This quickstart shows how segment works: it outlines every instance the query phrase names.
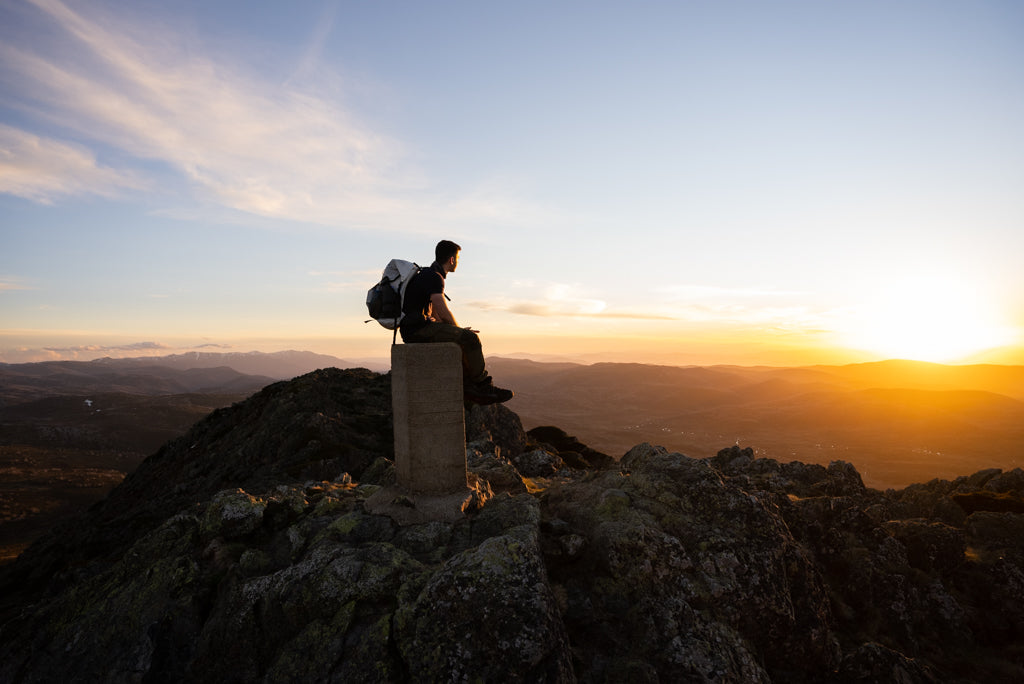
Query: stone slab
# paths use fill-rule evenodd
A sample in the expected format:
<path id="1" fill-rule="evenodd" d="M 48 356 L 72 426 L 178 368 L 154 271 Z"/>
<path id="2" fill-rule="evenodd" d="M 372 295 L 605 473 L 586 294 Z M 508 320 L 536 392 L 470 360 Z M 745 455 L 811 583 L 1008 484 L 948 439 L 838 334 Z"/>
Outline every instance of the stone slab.
<path id="1" fill-rule="evenodd" d="M 410 493 L 442 495 L 466 492 L 467 486 L 464 405 L 462 383 L 462 351 L 455 343 L 418 343 L 392 345 L 392 398 L 394 422 L 395 468 L 398 487 Z"/>

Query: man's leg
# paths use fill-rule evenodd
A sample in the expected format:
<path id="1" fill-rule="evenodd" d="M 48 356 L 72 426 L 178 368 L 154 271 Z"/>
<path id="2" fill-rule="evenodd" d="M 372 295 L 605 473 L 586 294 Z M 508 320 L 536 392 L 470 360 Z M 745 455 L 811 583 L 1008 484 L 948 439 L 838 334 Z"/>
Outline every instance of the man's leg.
<path id="1" fill-rule="evenodd" d="M 462 350 L 464 371 L 464 395 L 467 400 L 479 404 L 490 404 L 508 401 L 515 395 L 511 390 L 495 387 L 485 369 L 482 347 L 477 334 L 471 331 L 448 324 L 431 322 L 413 333 L 401 335 L 406 343 L 456 342 Z"/>
<path id="2" fill-rule="evenodd" d="M 472 331 L 445 323 L 430 322 L 410 335 L 403 335 L 403 341 L 426 343 L 453 342 L 459 345 L 462 350 L 465 381 L 469 384 L 478 384 L 486 381 L 488 377 L 481 345 L 478 335 Z"/>

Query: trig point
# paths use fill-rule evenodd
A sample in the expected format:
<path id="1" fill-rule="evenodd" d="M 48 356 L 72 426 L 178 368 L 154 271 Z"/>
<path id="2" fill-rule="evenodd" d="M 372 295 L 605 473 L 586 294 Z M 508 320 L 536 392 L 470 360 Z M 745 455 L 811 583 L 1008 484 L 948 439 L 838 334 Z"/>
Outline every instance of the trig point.
<path id="1" fill-rule="evenodd" d="M 444 495 L 467 492 L 467 480 L 461 349 L 455 343 L 419 343 L 394 345 L 391 349 L 395 463 L 398 488 L 414 494 Z"/>
<path id="2" fill-rule="evenodd" d="M 479 508 L 490 496 L 489 484 L 469 486 L 467 476 L 461 348 L 453 343 L 417 343 L 392 346 L 392 391 L 396 484 L 382 489 L 368 497 L 365 504 L 368 512 L 389 516 L 400 525 L 418 524 L 430 521 L 456 522 L 471 510 Z"/>

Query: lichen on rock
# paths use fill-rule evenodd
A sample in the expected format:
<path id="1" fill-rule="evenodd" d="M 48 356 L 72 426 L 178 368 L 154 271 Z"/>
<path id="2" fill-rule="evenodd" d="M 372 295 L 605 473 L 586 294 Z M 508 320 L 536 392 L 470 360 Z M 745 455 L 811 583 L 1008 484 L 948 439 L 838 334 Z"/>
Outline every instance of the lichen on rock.
<path id="1" fill-rule="evenodd" d="M 200 681 L 327 682 L 344 681 L 753 682 L 846 684 L 855 682 L 1018 681 L 1024 679 L 1024 517 L 1003 507 L 1022 495 L 1022 473 L 987 470 L 952 481 L 939 480 L 885 493 L 866 488 L 853 465 L 782 463 L 733 446 L 708 459 L 695 459 L 644 442 L 614 462 L 550 425 L 528 434 L 508 407 L 476 407 L 467 413 L 467 464 L 480 504 L 450 517 L 400 522 L 375 510 L 373 503 L 393 488 L 387 376 L 329 369 L 270 386 L 244 403 L 215 413 L 153 456 L 101 504 L 34 546 L 1 576 L 0 681 Z M 523 456 L 539 452 L 550 458 L 543 475 L 528 475 Z"/>

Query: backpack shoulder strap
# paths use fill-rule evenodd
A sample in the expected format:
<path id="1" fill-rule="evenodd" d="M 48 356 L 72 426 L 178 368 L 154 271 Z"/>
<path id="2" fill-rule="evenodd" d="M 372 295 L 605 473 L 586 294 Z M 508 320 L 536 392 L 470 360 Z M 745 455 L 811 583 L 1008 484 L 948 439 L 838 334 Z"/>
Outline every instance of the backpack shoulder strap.
<path id="1" fill-rule="evenodd" d="M 407 262 L 399 260 L 395 260 L 397 269 L 400 274 L 394 279 L 401 280 L 399 290 L 401 308 L 404 309 L 404 300 L 405 292 L 411 280 L 424 269 L 414 262 Z M 401 319 L 404 318 L 404 310 L 400 310 L 399 316 L 393 329 L 393 347 L 397 342 L 397 336 Z"/>

